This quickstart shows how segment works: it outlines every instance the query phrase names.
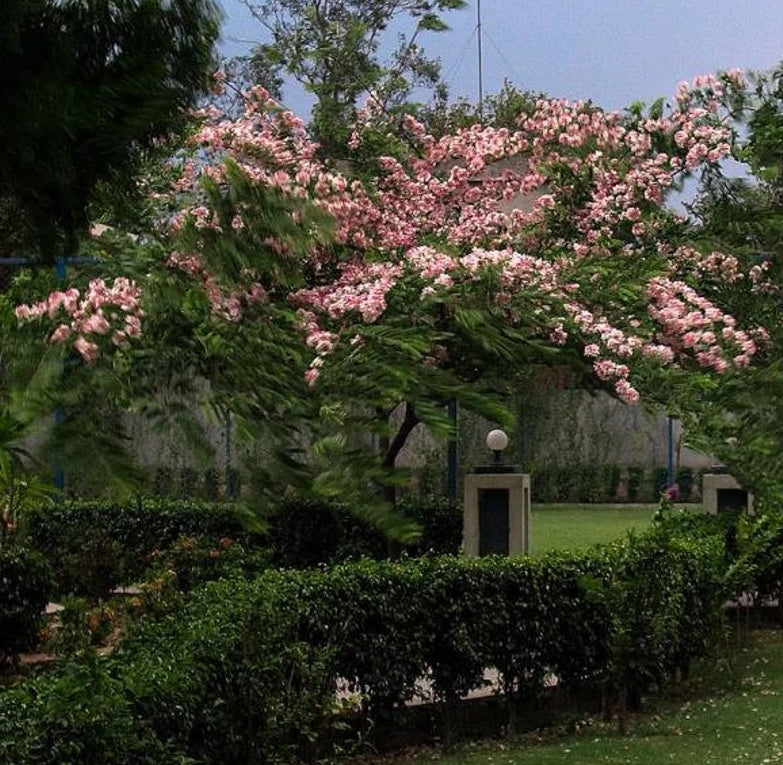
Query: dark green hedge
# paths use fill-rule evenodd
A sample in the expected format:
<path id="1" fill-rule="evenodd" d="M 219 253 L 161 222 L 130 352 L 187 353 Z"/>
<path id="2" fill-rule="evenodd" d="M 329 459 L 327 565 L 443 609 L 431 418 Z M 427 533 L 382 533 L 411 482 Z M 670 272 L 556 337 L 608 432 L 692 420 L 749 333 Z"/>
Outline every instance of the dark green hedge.
<path id="1" fill-rule="evenodd" d="M 389 546 L 387 540 L 376 528 L 359 519 L 344 506 L 336 502 L 289 497 L 272 507 L 267 515 L 269 548 L 274 564 L 286 568 L 307 568 L 366 557 L 379 560 L 389 556 Z M 408 556 L 417 557 L 427 554 L 455 554 L 459 552 L 462 540 L 462 512 L 461 507 L 440 496 L 418 496 L 402 499 L 397 508 L 421 525 L 422 535 L 418 541 L 403 550 Z"/>
<path id="2" fill-rule="evenodd" d="M 41 764 L 74 761 L 99 748 L 92 739 L 109 735 L 98 718 L 66 716 L 55 728 L 49 726 L 65 702 L 90 708 L 94 684 L 110 695 L 119 733 L 137 728 L 149 740 L 150 762 L 176 762 L 175 753 L 215 763 L 260 763 L 317 757 L 327 753 L 341 716 L 335 714 L 335 682 L 344 677 L 362 696 L 357 719 L 366 723 L 398 714 L 401 703 L 415 696 L 417 679 L 428 675 L 437 699 L 450 702 L 483 684 L 483 668 L 496 666 L 506 689 L 530 699 L 543 691 L 546 678 L 553 673 L 565 689 L 588 686 L 608 692 L 639 689 L 661 681 L 710 647 L 725 596 L 725 552 L 720 535 L 677 536 L 663 525 L 646 535 L 583 555 L 559 555 L 536 559 L 434 557 L 398 562 L 359 561 L 323 571 L 269 571 L 256 580 L 221 580 L 194 591 L 182 611 L 157 621 L 145 621 L 114 656 L 100 666 L 100 679 L 86 678 L 74 699 L 73 676 L 27 683 L 0 699 L 0 761 Z M 69 746 L 83 748 L 68 760 L 45 754 L 44 741 L 57 753 Z M 94 762 L 126 762 L 110 752 Z"/>
<path id="3" fill-rule="evenodd" d="M 222 537 L 240 541 L 249 553 L 265 547 L 271 564 L 285 568 L 306 568 L 364 557 L 379 559 L 389 556 L 389 546 L 382 534 L 338 503 L 288 497 L 260 515 L 268 527 L 264 534 L 248 532 L 234 506 L 197 501 L 142 499 L 128 502 L 88 501 L 69 501 L 28 511 L 23 520 L 22 537 L 28 545 L 44 554 L 54 570 L 58 593 L 104 597 L 117 585 L 138 581 L 153 562 L 152 552 L 169 550 L 183 536 L 216 544 Z M 422 525 L 422 539 L 404 550 L 409 555 L 457 553 L 461 547 L 462 515 L 459 507 L 440 497 L 403 499 L 399 508 Z"/>
<path id="4" fill-rule="evenodd" d="M 52 587 L 51 572 L 45 560 L 40 554 L 16 545 L 1 545 L 0 550 L 0 663 L 35 645 L 37 636 L 43 622 L 43 613 Z"/>
<path id="5" fill-rule="evenodd" d="M 149 566 L 153 551 L 167 549 L 182 536 L 205 537 L 217 540 L 223 537 L 235 539 L 247 537 L 244 526 L 233 506 L 189 501 L 139 499 L 135 501 L 122 503 L 102 501 L 68 501 L 26 512 L 22 524 L 22 540 L 45 556 L 54 570 L 58 592 L 103 597 L 115 586 L 136 581 Z"/>

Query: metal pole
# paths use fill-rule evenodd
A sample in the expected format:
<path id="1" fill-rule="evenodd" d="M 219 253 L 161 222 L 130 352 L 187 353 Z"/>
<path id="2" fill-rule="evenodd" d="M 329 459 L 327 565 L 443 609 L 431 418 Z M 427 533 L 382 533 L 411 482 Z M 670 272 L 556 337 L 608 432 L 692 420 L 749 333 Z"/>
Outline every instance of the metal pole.
<path id="1" fill-rule="evenodd" d="M 670 489 L 675 485 L 674 462 L 674 418 L 670 415 L 668 418 L 668 487 Z"/>
<path id="2" fill-rule="evenodd" d="M 482 44 L 482 29 L 481 6 L 481 0 L 477 0 L 477 42 L 478 64 L 478 108 L 479 116 L 483 121 L 483 102 L 484 98 L 483 91 L 483 67 Z"/>
<path id="3" fill-rule="evenodd" d="M 226 416 L 225 445 L 225 489 L 226 499 L 230 500 L 234 499 L 234 493 L 235 489 L 232 468 L 232 419 L 231 412 L 228 412 Z"/>
<path id="4" fill-rule="evenodd" d="M 451 399 L 448 405 L 448 415 L 452 425 L 453 431 L 448 443 L 447 462 L 447 490 L 449 499 L 455 503 L 457 502 L 458 482 L 458 404 L 456 399 Z"/>
<path id="5" fill-rule="evenodd" d="M 62 463 L 62 458 L 59 445 L 55 453 L 54 478 L 54 485 L 61 493 L 65 488 L 65 472 Z M 65 282 L 67 274 L 67 262 L 65 256 L 57 256 L 55 264 L 55 268 L 57 281 L 61 285 Z M 56 430 L 64 421 L 65 416 L 62 406 L 58 406 L 55 411 L 54 417 Z"/>

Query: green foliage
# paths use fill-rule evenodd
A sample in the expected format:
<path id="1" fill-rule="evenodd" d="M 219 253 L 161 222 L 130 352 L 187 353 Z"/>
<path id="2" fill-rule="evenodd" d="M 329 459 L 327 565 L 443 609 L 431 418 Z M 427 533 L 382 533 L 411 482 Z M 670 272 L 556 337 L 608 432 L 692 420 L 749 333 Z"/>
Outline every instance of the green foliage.
<path id="1" fill-rule="evenodd" d="M 49 732 L 53 747 L 88 746 L 106 734 L 101 725 L 103 714 L 92 706 L 92 688 L 120 718 L 119 732 L 133 719 L 141 732 L 140 741 L 203 761 L 258 763 L 324 756 L 340 738 L 344 721 L 365 731 L 380 720 L 402 714 L 402 703 L 417 696 L 420 677 L 430 679 L 435 700 L 446 704 L 483 685 L 485 667 L 498 667 L 504 690 L 532 699 L 544 691 L 547 676 L 557 675 L 560 687 L 644 688 L 651 682 L 660 682 L 714 645 L 726 592 L 723 538 L 709 520 L 683 521 L 679 516 L 662 519 L 650 533 L 582 555 L 553 554 L 540 559 L 490 557 L 476 560 L 446 556 L 399 562 L 360 561 L 321 571 L 269 571 L 254 581 L 226 579 L 196 590 L 177 614 L 141 621 L 116 655 L 96 668 L 72 666 L 61 675 L 28 682 L 0 698 L 5 751 L 20 751 L 40 740 L 55 711 L 71 693 L 73 710 Z M 334 695 L 338 677 L 357 696 L 350 719 Z M 88 726 L 77 711 L 88 709 L 97 713 Z M 28 709 L 24 719 L 14 709 Z"/>
<path id="2" fill-rule="evenodd" d="M 219 12 L 212 0 L 176 0 L 163 4 L 154 0 L 62 0 L 7 0 L 0 14 L 0 94 L 5 116 L 0 125 L 0 140 L 5 148 L 0 166 L 0 179 L 3 189 L 0 217 L 6 211 L 8 220 L 0 220 L 0 231 L 27 230 L 26 245 L 36 245 L 46 257 L 73 252 L 77 235 L 87 229 L 87 207 L 99 182 L 106 181 L 132 188 L 131 173 L 158 141 L 184 125 L 185 111 L 203 90 L 213 59 L 212 48 L 218 34 Z"/>
<path id="3" fill-rule="evenodd" d="M 192 762 L 158 740 L 152 731 L 150 721 L 133 714 L 131 698 L 121 681 L 110 676 L 103 664 L 93 658 L 81 663 L 70 662 L 58 675 L 44 675 L 28 685 L 10 689 L 0 697 L 0 761 L 17 765 L 59 765 L 83 763 L 98 765 L 142 765 L 152 763 L 169 763 L 181 765 Z"/>
<path id="4" fill-rule="evenodd" d="M 362 520 L 341 503 L 292 496 L 274 505 L 266 519 L 270 553 L 275 564 L 287 568 L 305 568 L 363 557 L 378 559 L 385 558 L 389 552 L 388 541 L 374 525 Z M 409 557 L 430 554 L 458 553 L 462 539 L 462 513 L 460 508 L 444 498 L 435 496 L 419 497 L 411 496 L 400 501 L 396 509 L 402 516 L 421 525 L 421 535 L 414 543 L 400 547 Z"/>
<path id="5" fill-rule="evenodd" d="M 36 552 L 16 545 L 5 545 L 0 547 L 0 664 L 10 658 L 14 658 L 18 652 L 34 647 L 40 629 L 43 625 L 43 614 L 51 589 L 51 571 L 44 558 Z"/>
<path id="6" fill-rule="evenodd" d="M 439 62 L 426 58 L 417 41 L 422 32 L 439 32 L 448 29 L 438 14 L 463 7 L 465 0 L 390 0 L 356 1 L 324 4 L 310 0 L 242 0 L 270 35 L 271 41 L 255 47 L 248 63 L 249 74 L 258 82 L 279 90 L 282 72 L 289 74 L 316 97 L 313 112 L 313 130 L 327 156 L 345 156 L 357 100 L 362 93 L 372 92 L 383 109 L 392 110 L 404 104 L 415 86 L 432 87 L 439 79 Z M 381 63 L 379 48 L 389 25 L 407 19 L 412 20 L 415 29 L 410 36 L 398 33 L 399 43 L 388 64 Z"/>
<path id="7" fill-rule="evenodd" d="M 631 502 L 634 502 L 638 500 L 643 481 L 644 469 L 638 466 L 631 466 L 628 470 L 628 497 Z"/>
<path id="8" fill-rule="evenodd" d="M 783 291 L 783 128 L 783 68 L 779 64 L 773 71 L 754 76 L 753 89 L 737 115 L 748 137 L 735 153 L 748 172 L 741 178 L 727 178 L 715 170 L 704 177 L 693 211 L 698 221 L 693 236 L 699 248 L 731 252 L 745 271 L 761 271 L 762 288 L 748 287 L 748 282 L 717 279 L 706 274 L 698 286 L 702 293 L 727 309 L 736 317 L 738 326 L 767 328 L 771 341 L 749 370 L 727 374 L 721 382 L 700 392 L 683 385 L 678 394 L 690 442 L 696 447 L 719 458 L 743 486 L 753 491 L 759 507 L 774 508 L 783 500 L 783 415 L 780 404 L 783 397 L 783 360 L 780 349 L 783 338 L 783 313 L 780 308 Z"/>
<path id="9" fill-rule="evenodd" d="M 520 115 L 532 114 L 537 99 L 543 98 L 544 94 L 520 90 L 506 79 L 499 92 L 485 97 L 484 102 L 478 105 L 465 98 L 450 103 L 447 86 L 443 83 L 437 88 L 433 104 L 422 109 L 419 116 L 432 134 L 437 137 L 455 133 L 479 123 L 486 125 L 516 129 Z"/>
<path id="10" fill-rule="evenodd" d="M 201 584 L 231 575 L 241 575 L 247 577 L 257 576 L 269 567 L 269 554 L 265 551 L 250 551 L 232 538 L 226 537 L 216 541 L 210 538 L 183 536 L 159 555 L 154 556 L 153 562 L 146 576 L 148 582 L 158 581 L 162 578 L 168 579 L 171 586 L 176 587 L 177 593 L 187 593 Z"/>
<path id="11" fill-rule="evenodd" d="M 22 539 L 48 559 L 54 569 L 58 592 L 104 597 L 118 584 L 130 583 L 139 578 L 152 562 L 152 553 L 170 548 L 181 536 L 200 536 L 216 541 L 222 538 L 249 539 L 238 510 L 231 506 L 185 501 L 138 500 L 134 503 L 69 501 L 28 511 L 23 518 Z"/>

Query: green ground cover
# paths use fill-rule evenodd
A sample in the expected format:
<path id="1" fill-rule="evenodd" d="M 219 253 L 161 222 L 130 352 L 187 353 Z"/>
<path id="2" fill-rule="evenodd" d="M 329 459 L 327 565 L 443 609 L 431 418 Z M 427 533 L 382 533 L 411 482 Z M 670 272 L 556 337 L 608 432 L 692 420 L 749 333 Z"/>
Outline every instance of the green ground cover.
<path id="1" fill-rule="evenodd" d="M 691 680 L 675 688 L 666 699 L 650 705 L 643 713 L 632 720 L 627 735 L 621 736 L 614 725 L 589 719 L 529 735 L 514 742 L 491 742 L 464 746 L 447 755 L 431 750 L 407 761 L 408 765 L 436 762 L 440 765 L 528 765 L 603 764 L 658 765 L 665 763 L 696 765 L 783 763 L 783 731 L 779 722 L 783 719 L 783 631 L 766 630 L 752 633 L 749 646 L 733 655 L 730 661 L 708 661 L 697 664 Z"/>
<path id="2" fill-rule="evenodd" d="M 553 549 L 571 551 L 585 550 L 594 544 L 608 542 L 624 536 L 630 528 L 641 532 L 649 525 L 658 505 L 613 506 L 577 505 L 534 505 L 532 509 L 531 528 L 531 553 L 538 555 Z"/>

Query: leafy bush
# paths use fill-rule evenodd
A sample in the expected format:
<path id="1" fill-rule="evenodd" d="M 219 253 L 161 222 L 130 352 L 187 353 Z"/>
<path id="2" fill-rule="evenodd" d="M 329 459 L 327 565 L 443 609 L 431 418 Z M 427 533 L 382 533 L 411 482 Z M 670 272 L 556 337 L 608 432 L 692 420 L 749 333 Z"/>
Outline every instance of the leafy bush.
<path id="1" fill-rule="evenodd" d="M 0 663 L 15 656 L 19 652 L 34 646 L 43 622 L 43 614 L 48 598 L 51 586 L 51 572 L 44 558 L 33 551 L 14 545 L 0 546 Z"/>
<path id="2" fill-rule="evenodd" d="M 248 577 L 257 576 L 269 567 L 268 553 L 264 551 L 249 552 L 242 545 L 232 538 L 226 537 L 216 541 L 210 538 L 181 537 L 169 548 L 156 556 L 146 578 L 151 581 L 164 574 L 171 576 L 175 581 L 178 592 L 187 593 L 199 585 L 227 576 L 238 574 Z"/>
<path id="3" fill-rule="evenodd" d="M 678 468 L 676 481 L 679 489 L 679 501 L 684 502 L 690 502 L 694 484 L 694 472 L 692 468 L 686 467 Z"/>
<path id="4" fill-rule="evenodd" d="M 578 474 L 578 498 L 580 502 L 591 503 L 599 502 L 603 499 L 607 499 L 604 488 L 602 485 L 602 473 L 601 469 L 598 465 L 590 464 L 580 466 Z"/>
<path id="5" fill-rule="evenodd" d="M 135 502 L 121 503 L 98 501 L 68 501 L 57 505 L 28 511 L 23 519 L 22 537 L 28 545 L 42 553 L 54 569 L 58 592 L 103 597 L 116 585 L 137 580 L 149 565 L 152 552 L 170 547 L 182 535 L 207 537 L 217 540 L 222 538 L 247 539 L 248 535 L 239 516 L 232 506 L 186 501 L 140 500 Z"/>
<path id="6" fill-rule="evenodd" d="M 137 724 L 142 746 L 166 753 L 170 761 L 187 756 L 201 762 L 256 763 L 326 756 L 343 719 L 334 694 L 338 679 L 358 695 L 351 724 L 371 729 L 371 722 L 399 714 L 402 703 L 417 696 L 420 678 L 429 678 L 435 699 L 449 703 L 484 684 L 484 668 L 497 667 L 504 690 L 531 699 L 542 693 L 551 673 L 565 690 L 585 684 L 610 691 L 633 690 L 664 681 L 673 671 L 709 649 L 721 618 L 727 562 L 721 534 L 712 527 L 692 525 L 682 536 L 680 518 L 664 518 L 647 534 L 583 554 L 551 555 L 541 559 L 494 557 L 471 559 L 445 556 L 395 562 L 363 560 L 324 570 L 268 571 L 255 580 L 224 579 L 195 590 L 178 614 L 142 621 L 92 680 L 78 668 L 60 677 L 31 681 L 0 697 L 0 727 L 6 752 L 31 751 L 48 736 L 63 762 L 77 759 Z M 106 707 L 96 708 L 88 689 L 93 682 Z M 106 731 L 103 721 L 110 713 L 119 719 L 117 731 Z M 70 697 L 73 708 L 58 721 L 56 713 Z M 17 709 L 30 710 L 24 721 Z M 74 678 L 88 679 L 75 688 Z"/>
<path id="7" fill-rule="evenodd" d="M 628 468 L 628 482 L 627 486 L 628 494 L 628 498 L 630 502 L 636 502 L 640 500 L 640 493 L 644 476 L 644 468 L 637 466 L 632 466 Z"/>
<path id="8" fill-rule="evenodd" d="M 123 681 L 111 676 L 104 665 L 89 656 L 85 663 L 70 662 L 61 673 L 42 676 L 6 691 L 0 697 L 0 762 L 16 765 L 59 765 L 83 763 L 94 765 L 139 765 L 192 762 L 158 740 L 152 731 L 150 722 L 134 714 L 131 695 Z"/>
<path id="9" fill-rule="evenodd" d="M 661 497 L 661 495 L 665 493 L 669 487 L 669 482 L 668 469 L 663 467 L 657 467 L 653 469 L 652 480 L 652 488 L 653 496 L 656 500 Z"/>
<path id="10" fill-rule="evenodd" d="M 275 565 L 287 568 L 306 568 L 364 557 L 379 559 L 386 557 L 389 551 L 387 540 L 380 532 L 368 523 L 361 521 L 346 508 L 338 503 L 291 496 L 276 505 L 267 516 L 269 548 Z M 398 509 L 418 522 L 422 528 L 421 540 L 403 549 L 407 554 L 414 557 L 430 553 L 441 554 L 459 552 L 462 539 L 462 509 L 444 497 L 432 496 L 423 497 L 415 496 L 402 499 Z"/>
<path id="11" fill-rule="evenodd" d="M 602 478 L 604 495 L 607 501 L 612 502 L 616 500 L 621 478 L 621 471 L 620 466 L 614 463 L 603 465 L 602 474 Z"/>

